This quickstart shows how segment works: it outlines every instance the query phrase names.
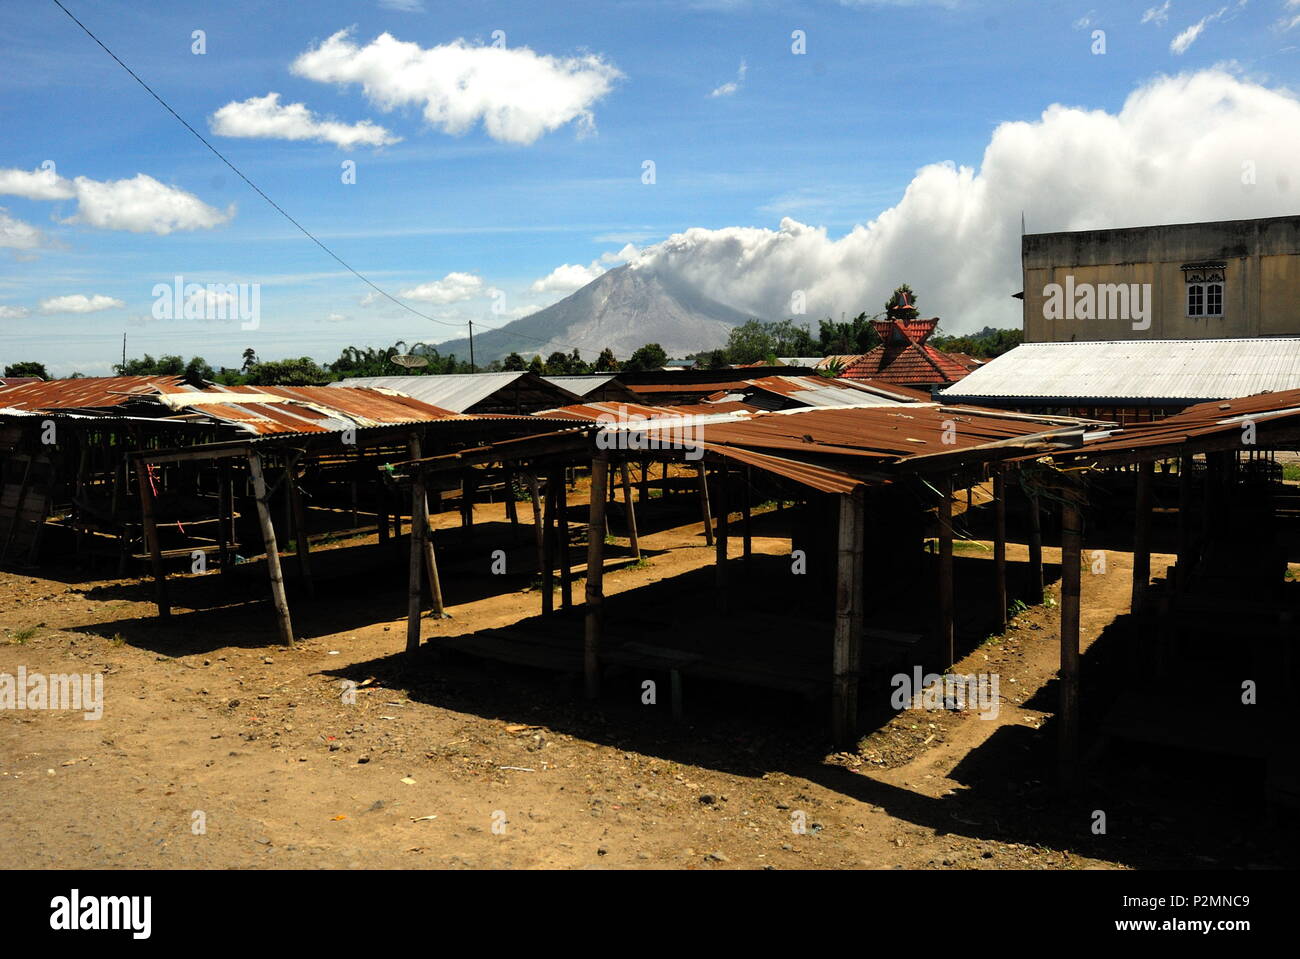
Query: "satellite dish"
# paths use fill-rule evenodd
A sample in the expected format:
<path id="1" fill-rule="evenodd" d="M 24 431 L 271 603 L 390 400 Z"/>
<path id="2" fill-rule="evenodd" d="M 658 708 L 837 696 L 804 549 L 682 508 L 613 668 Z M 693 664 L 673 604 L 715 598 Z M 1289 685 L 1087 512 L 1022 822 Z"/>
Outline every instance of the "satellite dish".
<path id="1" fill-rule="evenodd" d="M 395 354 L 389 358 L 395 364 L 407 368 L 416 368 L 428 366 L 428 359 L 423 356 L 412 354 Z"/>

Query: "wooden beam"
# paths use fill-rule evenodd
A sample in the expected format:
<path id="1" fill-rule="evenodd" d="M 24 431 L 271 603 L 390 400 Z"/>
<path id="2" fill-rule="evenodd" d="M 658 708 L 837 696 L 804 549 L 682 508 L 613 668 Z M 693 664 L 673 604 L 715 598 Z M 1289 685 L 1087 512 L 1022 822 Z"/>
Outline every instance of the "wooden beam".
<path id="1" fill-rule="evenodd" d="M 946 668 L 951 667 L 955 660 L 954 633 L 953 542 L 953 480 L 950 474 L 940 479 L 939 490 L 942 495 L 938 508 L 938 590 L 939 644 L 940 652 Z"/>
<path id="2" fill-rule="evenodd" d="M 1006 572 L 1006 481 L 1004 473 L 998 469 L 993 475 L 995 592 L 1001 629 L 1005 630 L 1008 624 L 1008 602 Z"/>
<path id="3" fill-rule="evenodd" d="M 274 528 L 272 521 L 260 453 L 251 450 L 248 454 L 249 469 L 253 482 L 257 513 L 262 532 L 268 570 L 281 638 L 285 645 L 293 647 L 294 637 Z"/>
<path id="4" fill-rule="evenodd" d="M 1080 560 L 1082 536 L 1080 509 L 1072 498 L 1062 504 L 1061 560 L 1062 578 L 1060 612 L 1060 682 L 1058 763 L 1062 785 L 1069 789 L 1076 783 L 1077 776 L 1079 711 L 1080 609 Z"/>
<path id="5" fill-rule="evenodd" d="M 856 732 L 863 604 L 862 560 L 863 544 L 863 509 L 862 492 L 839 495 L 835 627 L 833 640 L 832 733 L 835 743 L 840 746 L 850 745 Z"/>
<path id="6" fill-rule="evenodd" d="M 1154 463 L 1149 461 L 1139 464 L 1136 476 L 1135 503 L 1135 517 L 1131 598 L 1131 613 L 1142 613 L 1145 595 L 1150 579 L 1150 537 L 1152 488 L 1154 477 Z"/>
<path id="7" fill-rule="evenodd" d="M 710 510 L 709 494 L 707 482 L 707 474 L 705 465 L 702 460 L 697 465 L 697 473 L 703 526 L 705 535 L 706 545 L 714 545 L 714 539 L 713 522 Z"/>
<path id="8" fill-rule="evenodd" d="M 605 487 L 609 459 L 607 451 L 599 451 L 593 456 L 591 479 L 585 600 L 584 671 L 586 697 L 593 700 L 599 693 L 599 671 L 601 636 L 603 624 L 603 577 L 605 513 Z"/>
<path id="9" fill-rule="evenodd" d="M 621 480 L 631 549 L 634 557 L 634 561 L 639 561 L 641 557 L 635 508 L 633 501 L 629 473 L 628 463 L 625 459 L 621 464 Z"/>
<path id="10" fill-rule="evenodd" d="M 170 607 L 166 587 L 166 577 L 155 515 L 155 500 L 147 463 L 137 458 L 135 465 L 142 515 L 142 525 L 155 582 L 155 592 L 159 618 L 170 617 Z M 14 528 L 18 523 L 27 482 L 27 474 L 25 474 L 14 513 Z M 31 467 L 31 457 L 28 458 L 28 473 Z"/>

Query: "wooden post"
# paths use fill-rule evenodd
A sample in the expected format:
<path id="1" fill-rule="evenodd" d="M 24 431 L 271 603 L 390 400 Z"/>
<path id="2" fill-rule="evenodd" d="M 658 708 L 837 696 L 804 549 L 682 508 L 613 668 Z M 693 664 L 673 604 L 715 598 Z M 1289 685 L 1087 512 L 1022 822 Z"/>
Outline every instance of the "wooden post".
<path id="1" fill-rule="evenodd" d="M 376 480 L 376 514 L 378 541 L 383 544 L 389 540 L 390 532 L 388 513 L 387 493 L 382 478 Z"/>
<path id="2" fill-rule="evenodd" d="M 752 489 L 752 470 L 747 465 L 743 474 L 742 501 L 743 557 L 747 571 L 752 565 L 752 520 L 751 511 Z"/>
<path id="3" fill-rule="evenodd" d="M 544 575 L 546 564 L 545 536 L 537 476 L 535 472 L 528 472 L 526 478 L 530 494 L 533 519 L 533 523 L 539 582 Z M 543 612 L 547 612 L 547 600 L 543 597 Z"/>
<path id="4" fill-rule="evenodd" d="M 836 745 L 850 745 L 856 729 L 863 604 L 862 560 L 863 538 L 863 495 L 859 492 L 839 496 L 839 521 L 838 525 L 835 627 L 833 642 L 832 733 Z"/>
<path id="5" fill-rule="evenodd" d="M 474 514 L 475 479 L 473 467 L 465 468 L 462 478 L 462 497 L 461 506 L 463 535 L 466 542 L 471 542 L 473 534 Z"/>
<path id="6" fill-rule="evenodd" d="M 697 473 L 703 525 L 706 545 L 714 545 L 714 535 L 710 507 L 706 468 L 702 460 L 697 466 Z"/>
<path id="7" fill-rule="evenodd" d="M 1029 524 L 1029 541 L 1028 546 L 1030 587 L 1032 591 L 1032 605 L 1042 604 L 1044 592 L 1044 578 L 1042 550 L 1041 517 L 1037 494 L 1027 491 L 1027 508 Z"/>
<path id="8" fill-rule="evenodd" d="M 417 465 L 413 469 L 411 477 L 412 496 L 411 501 L 410 555 L 408 573 L 408 597 L 406 653 L 417 652 L 420 644 L 421 585 L 426 563 L 425 545 L 427 534 L 427 507 L 422 469 Z M 419 459 L 419 438 L 413 434 L 409 439 L 408 448 L 413 458 Z"/>
<path id="9" fill-rule="evenodd" d="M 557 500 L 557 494 L 554 470 L 547 474 L 543 522 L 543 563 L 541 588 L 542 592 L 542 610 L 545 615 L 553 612 L 554 606 L 553 588 L 554 584 L 555 549 L 555 515 Z"/>
<path id="10" fill-rule="evenodd" d="M 955 662 L 954 627 L 953 552 L 953 478 L 948 474 L 941 479 L 939 488 L 942 496 L 938 509 L 938 585 L 939 641 L 941 655 L 947 669 Z"/>
<path id="11" fill-rule="evenodd" d="M 641 557 L 637 526 L 637 520 L 633 501 L 629 476 L 629 467 L 625 459 L 621 465 L 621 480 L 631 549 L 634 557 L 634 561 L 639 561 Z"/>
<path id="12" fill-rule="evenodd" d="M 262 530 L 268 570 L 281 638 L 285 645 L 292 646 L 294 642 L 293 632 L 273 523 L 270 510 L 260 454 L 251 450 L 248 454 L 249 469 L 253 481 L 255 500 L 260 525 Z"/>
<path id="13" fill-rule="evenodd" d="M 1148 461 L 1139 464 L 1136 476 L 1135 507 L 1135 522 L 1133 544 L 1133 562 L 1131 600 L 1131 612 L 1135 614 L 1142 613 L 1145 595 L 1150 579 L 1150 541 L 1151 499 L 1154 474 L 1154 462 Z"/>
<path id="14" fill-rule="evenodd" d="M 588 548 L 585 599 L 584 669 L 586 697 L 593 700 L 599 693 L 599 666 L 601 635 L 603 620 L 603 559 L 605 519 L 605 487 L 609 457 L 607 451 L 599 451 L 593 456 L 588 531 Z"/>
<path id="15" fill-rule="evenodd" d="M 217 465 L 218 528 L 219 560 L 222 573 L 228 572 L 231 566 L 231 556 L 233 552 L 233 491 L 231 484 L 229 464 L 224 460 Z"/>
<path id="16" fill-rule="evenodd" d="M 150 554 L 159 618 L 170 617 L 170 606 L 167 594 L 162 554 L 156 522 L 154 497 L 147 463 L 141 459 L 136 459 L 135 464 L 142 514 L 142 522 L 146 545 Z M 13 523 L 15 529 L 18 523 L 27 480 L 26 474 L 15 507 Z M 27 468 L 30 472 L 31 461 L 29 457 Z"/>
<path id="17" fill-rule="evenodd" d="M 420 501 L 423 507 L 423 555 L 425 571 L 431 596 L 431 612 L 434 618 L 442 618 L 444 611 L 444 604 L 429 518 L 430 514 L 427 490 L 423 474 L 417 470 L 412 479 L 413 486 L 418 485 L 421 493 Z M 412 460 L 422 459 L 422 449 L 421 440 L 418 434 L 412 434 L 408 443 L 408 453 Z"/>
<path id="18" fill-rule="evenodd" d="M 562 467 L 552 472 L 552 478 L 556 491 L 556 505 L 558 549 L 558 556 L 560 567 L 561 602 L 562 608 L 571 608 L 573 604 L 572 591 L 572 571 L 570 555 L 570 538 L 567 517 L 567 492 L 565 480 L 565 469 Z"/>
<path id="19" fill-rule="evenodd" d="M 995 590 L 1000 626 L 1004 632 L 1008 624 L 1008 603 L 1006 573 L 1006 482 L 1004 474 L 999 470 L 993 475 L 994 517 L 994 540 Z"/>
<path id="20" fill-rule="evenodd" d="M 286 468 L 285 482 L 293 521 L 295 545 L 299 572 L 309 597 L 314 597 L 314 586 L 310 569 L 309 542 L 306 514 L 296 476 L 296 458 L 291 458 Z"/>
<path id="21" fill-rule="evenodd" d="M 1182 455 L 1179 462 L 1178 555 L 1176 566 L 1177 574 L 1177 585 L 1180 590 L 1185 586 L 1192 562 L 1191 555 L 1191 541 L 1192 531 L 1190 519 L 1190 511 L 1192 496 L 1193 457 L 1189 455 Z"/>
<path id="22" fill-rule="evenodd" d="M 1059 768 L 1062 785 L 1068 788 L 1074 785 L 1077 774 L 1079 708 L 1079 663 L 1081 516 L 1078 505 L 1071 497 L 1062 506 L 1062 575 L 1060 617 L 1060 661 Z"/>
<path id="23" fill-rule="evenodd" d="M 520 532 L 517 505 L 514 494 L 514 477 L 513 470 L 507 465 L 504 469 L 504 477 L 503 481 L 504 489 L 506 513 L 511 526 L 513 541 L 517 543 L 520 536 Z"/>
<path id="24" fill-rule="evenodd" d="M 728 467 L 724 461 L 715 472 L 717 497 L 716 531 L 714 536 L 715 548 L 716 599 L 717 607 L 720 612 L 726 612 L 728 605 L 728 595 L 727 572 L 729 537 L 728 524 L 729 519 L 728 480 Z"/>
<path id="25" fill-rule="evenodd" d="M 638 494 L 640 502 L 643 504 L 647 503 L 649 499 L 648 484 L 648 474 L 649 462 L 641 459 L 640 464 L 639 493 Z"/>

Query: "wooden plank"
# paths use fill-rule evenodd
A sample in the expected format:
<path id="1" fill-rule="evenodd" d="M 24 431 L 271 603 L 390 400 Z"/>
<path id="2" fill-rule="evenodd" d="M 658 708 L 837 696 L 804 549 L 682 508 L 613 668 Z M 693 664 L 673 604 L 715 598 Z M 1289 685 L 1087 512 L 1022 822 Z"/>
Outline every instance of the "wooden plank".
<path id="1" fill-rule="evenodd" d="M 255 499 L 259 522 L 262 531 L 267 564 L 280 635 L 285 646 L 294 646 L 294 637 L 274 528 L 272 521 L 260 453 L 251 450 L 248 454 L 249 468 L 253 483 Z"/>
<path id="2" fill-rule="evenodd" d="M 584 669 L 585 691 L 588 699 L 594 699 L 599 693 L 600 646 L 603 623 L 603 578 L 605 513 L 605 489 L 609 460 L 608 452 L 602 450 L 595 453 L 592 464 L 588 533 L 588 548 L 585 596 Z"/>
<path id="3" fill-rule="evenodd" d="M 140 460 L 135 460 L 135 466 L 141 506 L 143 527 L 147 546 L 151 559 L 151 565 L 155 583 L 155 592 L 159 618 L 166 618 L 170 617 L 170 606 L 167 594 L 163 561 L 155 514 L 155 503 L 152 483 L 149 474 L 149 466 Z"/>
<path id="4" fill-rule="evenodd" d="M 855 736 L 857 721 L 863 590 L 862 576 L 863 524 L 862 497 L 859 493 L 839 496 L 835 625 L 833 647 L 831 714 L 832 736 L 837 745 L 848 746 Z"/>

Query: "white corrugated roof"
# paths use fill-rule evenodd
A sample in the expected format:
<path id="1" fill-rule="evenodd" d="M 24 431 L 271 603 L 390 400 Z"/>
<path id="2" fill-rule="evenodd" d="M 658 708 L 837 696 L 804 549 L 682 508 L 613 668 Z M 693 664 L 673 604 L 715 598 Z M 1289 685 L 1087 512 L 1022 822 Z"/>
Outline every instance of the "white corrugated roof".
<path id="1" fill-rule="evenodd" d="M 590 393 L 602 387 L 615 378 L 613 374 L 593 374 L 591 375 L 568 375 L 542 376 L 542 379 L 574 394 L 579 397 L 585 397 Z"/>
<path id="2" fill-rule="evenodd" d="M 1238 398 L 1269 391 L 1300 389 L 1300 337 L 1241 339 L 1162 340 L 1038 343 L 1021 345 L 979 367 L 956 384 L 938 392 L 944 401 L 976 402 L 986 398 L 1089 400 L 1208 400 Z"/>
<path id="3" fill-rule="evenodd" d="M 499 372 L 491 373 L 449 374 L 417 376 L 389 376 L 349 378 L 329 385 L 343 387 L 369 387 L 393 390 L 438 407 L 460 413 L 508 385 L 525 373 L 519 372 Z"/>

